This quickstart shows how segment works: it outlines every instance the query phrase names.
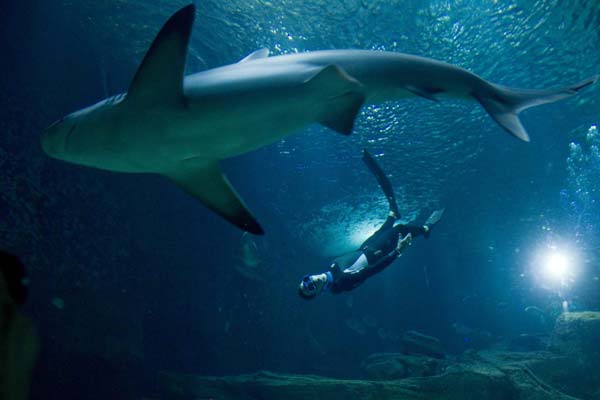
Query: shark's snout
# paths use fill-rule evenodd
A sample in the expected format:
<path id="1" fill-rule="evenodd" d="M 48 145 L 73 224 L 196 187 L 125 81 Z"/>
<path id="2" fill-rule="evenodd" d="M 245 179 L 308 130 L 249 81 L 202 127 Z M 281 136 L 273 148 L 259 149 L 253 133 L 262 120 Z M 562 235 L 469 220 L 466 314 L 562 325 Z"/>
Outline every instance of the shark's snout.
<path id="1" fill-rule="evenodd" d="M 62 119 L 55 122 L 45 129 L 42 134 L 40 140 L 41 146 L 44 152 L 48 155 L 52 157 L 58 157 L 65 152 L 66 143 L 63 124 L 62 125 L 63 119 Z"/>
<path id="2" fill-rule="evenodd" d="M 52 156 L 56 151 L 55 152 L 55 147 L 56 147 L 52 142 L 51 136 L 48 130 L 45 130 L 42 134 L 41 138 L 40 139 L 40 143 L 43 150 L 47 155 Z"/>

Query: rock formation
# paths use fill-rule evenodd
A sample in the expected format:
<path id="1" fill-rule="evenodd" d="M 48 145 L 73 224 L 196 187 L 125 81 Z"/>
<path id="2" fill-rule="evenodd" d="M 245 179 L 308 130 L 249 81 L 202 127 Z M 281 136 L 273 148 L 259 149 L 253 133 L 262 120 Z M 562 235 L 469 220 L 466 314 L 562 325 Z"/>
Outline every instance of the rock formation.
<path id="1" fill-rule="evenodd" d="M 374 354 L 363 361 L 362 368 L 368 380 L 347 380 L 305 375 L 288 375 L 265 372 L 238 376 L 212 377 L 161 373 L 159 381 L 165 398 L 174 399 L 267 400 L 298 400 L 302 399 L 321 400 L 400 400 L 557 400 L 598 399 L 600 392 L 600 376 L 597 372 L 600 365 L 600 313 L 565 313 L 558 318 L 550 342 L 549 351 L 523 351 L 517 352 L 494 350 L 468 351 L 459 356 L 444 356 L 439 340 L 414 332 L 404 335 L 403 349 L 413 354 L 392 353 Z"/>

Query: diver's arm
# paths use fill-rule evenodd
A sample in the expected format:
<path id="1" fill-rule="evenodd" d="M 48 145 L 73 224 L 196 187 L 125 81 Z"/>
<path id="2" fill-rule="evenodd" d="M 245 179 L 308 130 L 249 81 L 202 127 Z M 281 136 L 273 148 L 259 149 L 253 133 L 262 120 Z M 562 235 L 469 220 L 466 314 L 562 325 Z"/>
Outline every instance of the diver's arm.
<path id="1" fill-rule="evenodd" d="M 397 259 L 400 254 L 395 248 L 394 250 L 385 256 L 384 256 L 371 266 L 368 266 L 365 272 L 368 272 L 368 276 L 371 276 L 382 271 L 383 270 Z"/>
<path id="2" fill-rule="evenodd" d="M 398 258 L 402 253 L 405 248 L 409 247 L 412 243 L 412 235 L 413 234 L 409 233 L 407 235 L 402 238 L 402 237 L 399 238 L 396 249 L 395 250 L 397 253 Z"/>
<path id="3" fill-rule="evenodd" d="M 408 233 L 405 237 L 400 236 L 397 245 L 391 252 L 377 260 L 374 264 L 367 266 L 366 270 L 370 271 L 371 274 L 376 273 L 382 270 L 390 264 L 397 258 L 398 258 L 407 247 L 411 245 L 412 241 L 412 234 Z"/>
<path id="4" fill-rule="evenodd" d="M 384 256 L 375 263 L 367 268 L 370 276 L 381 271 L 391 264 L 395 259 L 399 257 L 406 248 L 411 245 L 412 240 L 412 236 L 409 232 L 406 236 L 399 238 L 396 248 L 386 255 Z"/>
<path id="5" fill-rule="evenodd" d="M 409 233 L 405 236 L 399 238 L 396 248 L 387 255 L 382 258 L 371 267 L 369 268 L 378 268 L 381 270 L 383 269 L 397 258 L 401 256 L 404 250 L 412 244 L 412 235 L 413 234 Z M 383 264 L 383 266 L 380 265 Z"/>

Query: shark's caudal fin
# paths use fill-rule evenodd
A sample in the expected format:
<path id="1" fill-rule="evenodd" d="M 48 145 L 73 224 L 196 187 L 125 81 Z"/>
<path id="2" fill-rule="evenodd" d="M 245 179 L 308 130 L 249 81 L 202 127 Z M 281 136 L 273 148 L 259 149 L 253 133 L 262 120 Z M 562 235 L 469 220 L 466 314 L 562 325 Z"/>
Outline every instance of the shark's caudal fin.
<path id="1" fill-rule="evenodd" d="M 214 162 L 200 166 L 188 166 L 182 165 L 182 167 L 164 174 L 170 178 L 180 187 L 185 191 L 197 199 L 210 209 L 240 228 L 251 233 L 259 235 L 265 234 L 263 230 L 257 221 L 247 209 L 243 202 L 236 193 L 225 176 L 223 175 L 217 162 Z"/>
<path id="2" fill-rule="evenodd" d="M 341 68 L 335 65 L 330 65 L 323 68 L 304 83 L 328 98 L 324 99 L 327 103 L 323 111 L 318 117 L 318 122 L 323 125 L 335 131 L 346 135 L 350 134 L 353 128 L 355 119 L 365 99 L 362 84 L 348 74 Z"/>
<path id="3" fill-rule="evenodd" d="M 191 4 L 177 11 L 165 24 L 154 40 L 138 69 L 127 94 L 127 101 L 135 102 L 142 105 L 157 103 L 180 102 L 184 101 L 183 92 L 183 78 L 189 42 L 195 15 L 195 6 Z"/>
<path id="4" fill-rule="evenodd" d="M 491 116 L 498 123 L 513 136 L 525 141 L 530 141 L 529 137 L 518 116 L 519 112 L 528 108 L 547 103 L 550 103 L 574 95 L 580 90 L 596 82 L 599 76 L 594 76 L 577 84 L 553 90 L 530 90 L 510 88 L 498 85 L 492 84 L 493 89 L 491 96 L 480 96 L 476 94 L 474 96 Z"/>

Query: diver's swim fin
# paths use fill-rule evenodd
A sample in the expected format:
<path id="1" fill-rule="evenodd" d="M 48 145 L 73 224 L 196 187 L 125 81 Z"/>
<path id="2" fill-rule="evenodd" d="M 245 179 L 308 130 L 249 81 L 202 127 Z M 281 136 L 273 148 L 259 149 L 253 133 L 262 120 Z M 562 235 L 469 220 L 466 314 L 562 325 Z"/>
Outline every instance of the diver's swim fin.
<path id="1" fill-rule="evenodd" d="M 388 201 L 390 210 L 395 214 L 396 219 L 399 219 L 401 217 L 398 208 L 394 192 L 390 182 L 388 178 L 385 174 L 381 168 L 377 163 L 374 157 L 365 149 L 363 149 L 363 160 L 366 165 L 375 176 Z"/>
<path id="2" fill-rule="evenodd" d="M 434 225 L 439 222 L 442 217 L 444 213 L 445 209 L 439 209 L 441 210 L 436 210 L 430 215 L 425 223 L 425 225 L 429 226 L 430 228 Z"/>

